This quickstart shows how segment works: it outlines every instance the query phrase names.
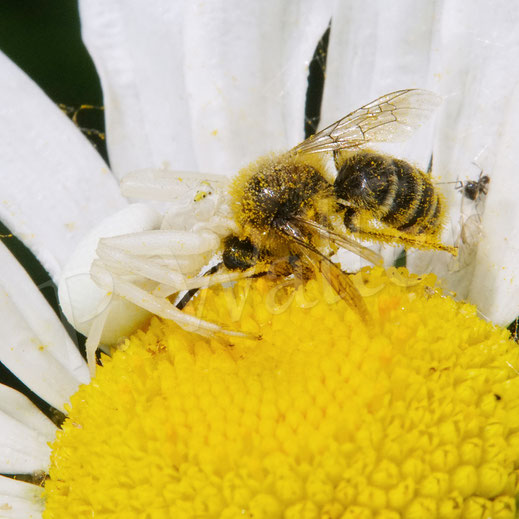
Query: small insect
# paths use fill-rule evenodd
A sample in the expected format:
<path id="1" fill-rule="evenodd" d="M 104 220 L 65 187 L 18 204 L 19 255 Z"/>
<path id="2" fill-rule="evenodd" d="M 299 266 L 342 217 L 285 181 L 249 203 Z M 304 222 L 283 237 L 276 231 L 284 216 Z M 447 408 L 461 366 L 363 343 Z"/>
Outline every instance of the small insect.
<path id="1" fill-rule="evenodd" d="M 175 320 L 182 326 L 189 326 L 191 317 L 170 304 L 166 297 L 177 292 L 203 287 L 272 270 L 272 266 L 284 260 L 283 276 L 294 272 L 302 264 L 300 271 L 319 270 L 337 293 L 367 322 L 370 318 L 366 304 L 348 275 L 329 258 L 339 248 L 344 248 L 375 264 L 382 262 L 379 255 L 357 242 L 355 238 L 425 249 L 436 249 L 456 254 L 456 249 L 438 241 L 445 215 L 443 199 L 428 175 L 405 161 L 367 149 L 371 143 L 403 140 L 426 120 L 439 103 L 439 96 L 425 90 L 409 89 L 390 93 L 358 109 L 284 153 L 260 158 L 244 169 L 230 183 L 216 178 L 207 181 L 212 189 L 203 186 L 203 175 L 180 178 L 178 173 L 148 170 L 130 175 L 123 180 L 121 188 L 126 196 L 179 201 L 164 218 L 162 229 L 100 240 L 98 251 L 100 261 L 93 263 L 92 276 L 99 284 L 103 283 L 103 269 L 109 272 L 113 291 L 161 316 Z M 194 273 L 192 263 L 216 251 L 227 271 L 190 278 L 185 277 L 185 272 Z M 120 275 L 137 274 L 160 284 L 150 293 L 139 289 Z M 198 333 L 222 332 L 240 335 L 212 323 L 198 321 Z M 179 183 L 187 184 L 189 197 L 178 195 Z M 326 166 L 332 156 L 336 167 L 335 177 Z"/>
<path id="2" fill-rule="evenodd" d="M 472 201 L 477 202 L 482 195 L 488 195 L 488 185 L 490 182 L 489 176 L 485 175 L 481 172 L 477 181 L 471 180 L 465 182 L 461 181 L 458 181 L 458 185 L 456 187 L 457 190 L 461 191 L 464 197 Z"/>
<path id="3" fill-rule="evenodd" d="M 481 172 L 477 180 L 458 181 L 455 188 L 462 194 L 459 222 L 459 234 L 455 241 L 455 245 L 458 249 L 458 256 L 451 259 L 448 266 L 449 272 L 457 272 L 468 266 L 474 259 L 477 252 L 477 247 L 483 235 L 482 222 L 482 214 L 484 210 L 484 200 L 489 190 L 490 177 Z"/>

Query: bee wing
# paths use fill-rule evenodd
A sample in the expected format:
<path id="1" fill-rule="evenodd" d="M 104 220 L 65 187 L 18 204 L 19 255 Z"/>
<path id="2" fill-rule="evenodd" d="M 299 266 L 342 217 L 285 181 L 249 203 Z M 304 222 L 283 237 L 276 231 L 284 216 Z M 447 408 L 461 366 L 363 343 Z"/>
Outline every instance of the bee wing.
<path id="1" fill-rule="evenodd" d="M 315 222 L 298 217 L 293 218 L 306 226 L 310 227 L 315 231 L 323 238 L 327 239 L 338 246 L 344 248 L 375 265 L 383 265 L 383 258 L 377 253 L 345 235 L 339 234 L 324 227 Z"/>
<path id="2" fill-rule="evenodd" d="M 477 251 L 478 245 L 483 236 L 483 231 L 480 214 L 474 213 L 467 218 L 461 217 L 460 225 L 461 225 L 460 233 L 455 243 L 458 248 L 458 253 L 457 257 L 452 257 L 448 265 L 448 269 L 449 273 L 457 272 L 469 266 L 474 261 Z"/>
<path id="3" fill-rule="evenodd" d="M 330 284 L 334 290 L 352 309 L 356 311 L 365 323 L 369 323 L 371 318 L 365 302 L 361 295 L 347 274 L 340 269 L 336 264 L 309 243 L 299 236 L 301 234 L 288 223 L 280 228 L 281 232 L 295 244 L 299 250 L 299 253 L 307 259 L 310 263 L 316 267 Z"/>
<path id="4" fill-rule="evenodd" d="M 371 142 L 396 142 L 404 140 L 430 116 L 432 112 L 441 102 L 441 97 L 430 91 L 418 89 L 406 89 L 387 94 L 358 109 L 307 139 L 292 149 L 292 153 L 312 153 L 336 151 L 344 149 L 359 148 L 367 145 Z"/>

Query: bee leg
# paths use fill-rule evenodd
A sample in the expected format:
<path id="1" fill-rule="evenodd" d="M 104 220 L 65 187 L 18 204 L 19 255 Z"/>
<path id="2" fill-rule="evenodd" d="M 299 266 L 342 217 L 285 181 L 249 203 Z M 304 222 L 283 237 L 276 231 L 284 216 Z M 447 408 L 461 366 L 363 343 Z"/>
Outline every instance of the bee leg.
<path id="1" fill-rule="evenodd" d="M 188 280 L 188 284 L 193 287 L 186 291 L 178 298 L 175 307 L 181 310 L 186 307 L 186 306 L 200 289 L 207 288 L 214 285 L 229 283 L 243 279 L 259 277 L 266 275 L 270 272 L 266 270 L 260 270 L 257 265 L 243 271 L 231 272 L 225 272 L 217 274 L 218 269 L 224 264 L 220 263 L 213 267 L 212 267 L 200 277 Z"/>
<path id="2" fill-rule="evenodd" d="M 313 270 L 304 265 L 299 256 L 295 255 L 284 257 L 272 257 L 267 250 L 260 250 L 254 246 L 249 239 L 240 240 L 237 236 L 231 235 L 224 240 L 223 262 L 226 268 L 232 271 L 235 270 L 249 271 L 253 272 L 252 268 L 260 262 L 268 263 L 269 266 L 255 274 L 245 276 L 248 277 L 257 277 L 261 275 L 266 275 L 274 279 L 281 277 L 286 277 L 293 274 L 299 279 L 303 280 L 310 279 L 313 274 Z"/>
<path id="3" fill-rule="evenodd" d="M 292 255 L 286 258 L 276 260 L 271 263 L 269 273 L 276 277 L 286 277 L 293 275 L 295 279 L 304 282 L 308 281 L 314 277 L 314 270 L 308 263 L 303 261 L 299 255 Z"/>
<path id="4" fill-rule="evenodd" d="M 357 224 L 358 212 L 352 207 L 346 205 L 344 213 L 343 220 L 345 227 L 354 233 L 359 232 L 359 228 Z"/>
<path id="5" fill-rule="evenodd" d="M 179 295 L 179 296 L 175 305 L 178 310 L 183 310 L 186 306 L 196 294 L 199 290 L 199 288 L 192 288 L 192 289 L 185 291 L 183 295 Z M 221 267 L 223 263 L 221 262 L 216 265 L 210 268 L 207 272 L 203 273 L 203 276 L 208 276 L 216 273 Z"/>
<path id="6" fill-rule="evenodd" d="M 430 249 L 445 251 L 457 257 L 458 250 L 457 247 L 449 246 L 442 243 L 433 237 L 425 234 L 413 235 L 399 231 L 393 228 L 389 229 L 378 228 L 376 229 L 364 229 L 356 231 L 357 235 L 361 238 L 375 241 L 401 245 L 407 248 Z"/>

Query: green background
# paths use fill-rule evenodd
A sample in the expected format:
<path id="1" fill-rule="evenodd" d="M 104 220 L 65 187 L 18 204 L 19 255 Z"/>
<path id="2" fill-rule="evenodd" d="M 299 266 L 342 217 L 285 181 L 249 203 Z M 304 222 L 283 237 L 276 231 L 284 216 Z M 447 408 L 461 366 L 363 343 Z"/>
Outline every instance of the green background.
<path id="1" fill-rule="evenodd" d="M 69 0 L 0 0 L 0 49 L 35 81 L 52 100 L 76 108 L 82 104 L 102 105 L 102 94 L 95 68 L 81 40 L 77 2 Z"/>

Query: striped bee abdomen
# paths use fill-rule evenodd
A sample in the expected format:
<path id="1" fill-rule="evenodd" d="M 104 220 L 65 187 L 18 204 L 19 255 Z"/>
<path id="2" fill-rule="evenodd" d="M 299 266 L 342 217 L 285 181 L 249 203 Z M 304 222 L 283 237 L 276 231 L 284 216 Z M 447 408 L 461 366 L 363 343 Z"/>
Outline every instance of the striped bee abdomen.
<path id="1" fill-rule="evenodd" d="M 368 211 L 373 218 L 388 226 L 409 234 L 426 234 L 436 235 L 440 228 L 442 213 L 441 199 L 428 175 L 405 161 L 370 151 L 363 151 L 355 153 L 336 157 L 338 172 L 334 185 L 336 196 L 347 205 L 345 224 L 354 230 L 352 216 L 355 211 Z"/>

